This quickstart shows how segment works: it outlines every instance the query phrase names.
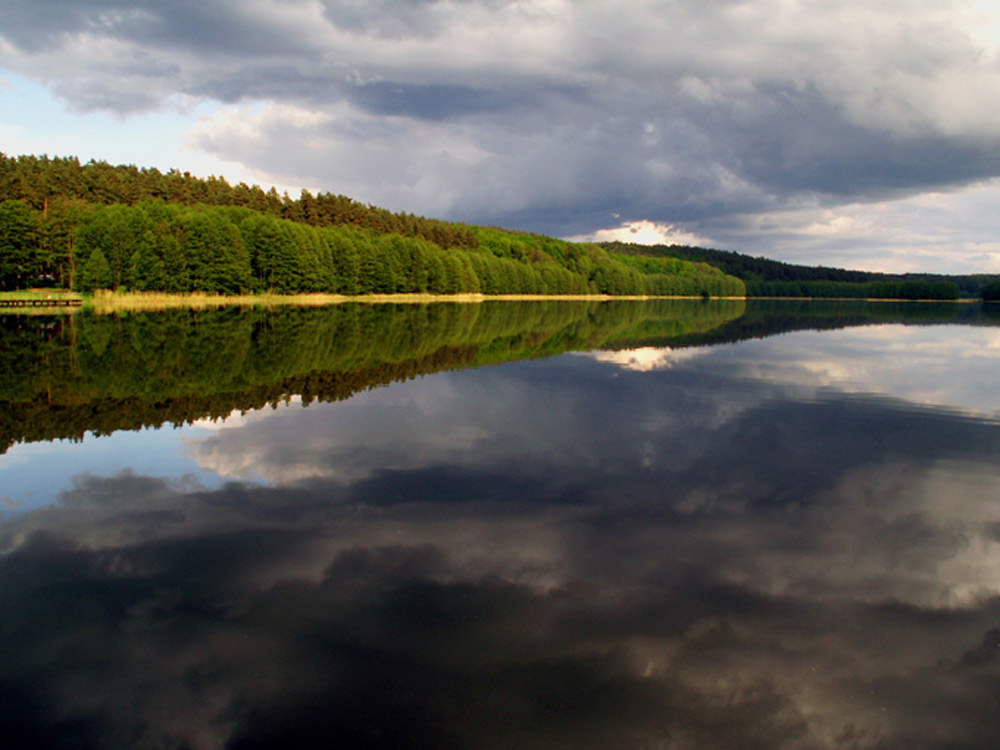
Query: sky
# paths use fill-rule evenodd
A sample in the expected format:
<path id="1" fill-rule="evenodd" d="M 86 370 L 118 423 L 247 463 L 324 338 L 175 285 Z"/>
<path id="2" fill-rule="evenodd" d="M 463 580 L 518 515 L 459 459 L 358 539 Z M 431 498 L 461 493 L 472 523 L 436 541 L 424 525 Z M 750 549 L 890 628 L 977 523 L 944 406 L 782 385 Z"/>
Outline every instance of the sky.
<path id="1" fill-rule="evenodd" d="M 790 261 L 870 270 L 1000 273 L 1000 9 L 990 0 L 575 0 L 0 0 L 0 150 L 169 168 L 286 189 L 331 192 L 395 210 L 580 239 L 697 244 Z"/>

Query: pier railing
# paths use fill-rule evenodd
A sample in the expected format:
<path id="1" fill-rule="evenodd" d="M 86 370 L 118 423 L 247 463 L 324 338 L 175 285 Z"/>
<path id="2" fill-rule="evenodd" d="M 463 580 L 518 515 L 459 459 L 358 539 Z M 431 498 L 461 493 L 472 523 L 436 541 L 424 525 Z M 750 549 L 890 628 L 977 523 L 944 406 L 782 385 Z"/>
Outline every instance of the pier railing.
<path id="1" fill-rule="evenodd" d="M 82 300 L 78 298 L 0 298 L 0 308 L 46 307 L 74 307 L 82 305 Z"/>

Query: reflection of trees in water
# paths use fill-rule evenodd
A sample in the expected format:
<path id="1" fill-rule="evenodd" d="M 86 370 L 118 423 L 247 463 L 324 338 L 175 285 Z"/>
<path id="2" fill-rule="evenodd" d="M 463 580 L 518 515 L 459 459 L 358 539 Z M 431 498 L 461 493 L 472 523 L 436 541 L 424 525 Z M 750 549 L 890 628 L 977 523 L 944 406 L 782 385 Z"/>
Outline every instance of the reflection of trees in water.
<path id="1" fill-rule="evenodd" d="M 114 316 L 0 316 L 0 445 L 57 438 L 80 438 L 87 430 L 98 433 L 225 416 L 235 410 L 252 410 L 297 394 L 307 401 L 344 399 L 364 389 L 429 373 L 604 347 L 685 346 L 719 344 L 806 329 L 817 330 L 893 322 L 908 324 L 998 324 L 1000 312 L 988 307 L 926 304 L 658 300 L 644 302 L 628 301 L 490 302 L 479 304 L 388 305 L 346 305 L 321 308 L 182 310 Z"/>
<path id="2" fill-rule="evenodd" d="M 346 305 L 322 308 L 183 310 L 115 316 L 81 315 L 56 319 L 4 316 L 0 352 L 0 402 L 5 403 L 0 418 L 0 443 L 82 437 L 86 431 L 100 433 L 228 415 L 234 410 L 252 410 L 297 394 L 305 401 L 342 399 L 369 388 L 438 371 L 491 364 L 613 345 L 616 341 L 696 336 L 741 315 L 744 302 L 724 300 L 709 302 L 662 300 L 646 302 L 504 302 L 473 304 L 395 305 Z"/>

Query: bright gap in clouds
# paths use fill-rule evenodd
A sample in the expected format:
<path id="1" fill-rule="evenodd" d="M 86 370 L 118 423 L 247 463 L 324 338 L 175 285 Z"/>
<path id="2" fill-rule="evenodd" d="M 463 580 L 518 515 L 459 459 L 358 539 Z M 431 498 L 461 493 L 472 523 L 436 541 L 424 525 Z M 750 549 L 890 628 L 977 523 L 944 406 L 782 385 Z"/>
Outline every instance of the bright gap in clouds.
<path id="1" fill-rule="evenodd" d="M 995 0 L 966 0 L 966 7 L 960 25 L 976 43 L 978 47 L 995 55 L 1000 53 L 1000 8 Z"/>
<path id="2" fill-rule="evenodd" d="M 888 273 L 1000 274 L 1000 216 L 994 208 L 1000 205 L 1000 180 L 992 180 L 950 192 L 931 192 L 890 201 L 848 204 L 832 207 L 810 206 L 734 217 L 727 223 L 700 231 L 647 220 L 632 221 L 565 239 L 583 242 L 621 242 L 642 245 L 682 245 L 729 250 L 795 264 L 827 266 Z"/>
<path id="3" fill-rule="evenodd" d="M 584 242 L 619 242 L 643 245 L 675 245 L 708 246 L 711 240 L 679 228 L 673 224 L 666 224 L 645 220 L 623 222 L 620 226 L 596 230 L 592 233 L 566 238 L 571 241 Z"/>

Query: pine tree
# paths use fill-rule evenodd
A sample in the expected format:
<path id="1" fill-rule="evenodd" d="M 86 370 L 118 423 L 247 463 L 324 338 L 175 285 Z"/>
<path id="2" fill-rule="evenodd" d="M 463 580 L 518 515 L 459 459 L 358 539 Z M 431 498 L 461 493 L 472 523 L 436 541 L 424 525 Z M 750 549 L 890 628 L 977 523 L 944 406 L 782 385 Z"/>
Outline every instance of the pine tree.
<path id="1" fill-rule="evenodd" d="M 40 269 L 37 250 L 38 244 L 38 215 L 27 203 L 20 200 L 0 202 L 0 288 L 10 289 L 25 288 L 37 278 Z"/>

